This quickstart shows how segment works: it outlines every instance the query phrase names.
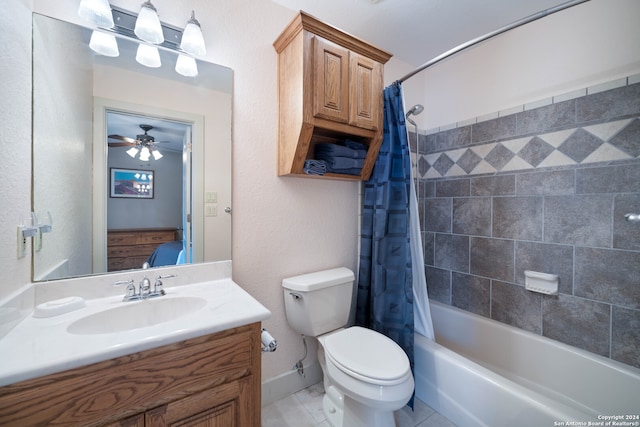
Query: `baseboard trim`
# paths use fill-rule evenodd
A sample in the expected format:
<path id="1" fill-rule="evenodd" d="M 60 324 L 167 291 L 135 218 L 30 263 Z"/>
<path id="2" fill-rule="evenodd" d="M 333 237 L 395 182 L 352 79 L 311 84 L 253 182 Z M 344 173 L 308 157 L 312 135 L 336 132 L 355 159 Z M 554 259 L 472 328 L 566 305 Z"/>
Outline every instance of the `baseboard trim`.
<path id="1" fill-rule="evenodd" d="M 262 382 L 262 406 L 268 405 L 276 401 L 291 395 L 323 380 L 323 374 L 319 363 L 316 362 L 310 365 L 304 367 L 305 376 L 300 376 L 296 370 L 289 371 L 269 379 Z"/>

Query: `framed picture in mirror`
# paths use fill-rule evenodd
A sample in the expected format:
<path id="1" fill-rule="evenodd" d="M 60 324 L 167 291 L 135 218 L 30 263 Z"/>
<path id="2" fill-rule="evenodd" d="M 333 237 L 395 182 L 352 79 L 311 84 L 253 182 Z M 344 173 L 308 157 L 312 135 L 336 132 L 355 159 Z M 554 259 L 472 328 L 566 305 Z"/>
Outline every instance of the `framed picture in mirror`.
<path id="1" fill-rule="evenodd" d="M 110 197 L 115 198 L 125 198 L 152 199 L 154 196 L 154 170 L 148 170 L 126 169 L 114 168 L 110 168 Z"/>

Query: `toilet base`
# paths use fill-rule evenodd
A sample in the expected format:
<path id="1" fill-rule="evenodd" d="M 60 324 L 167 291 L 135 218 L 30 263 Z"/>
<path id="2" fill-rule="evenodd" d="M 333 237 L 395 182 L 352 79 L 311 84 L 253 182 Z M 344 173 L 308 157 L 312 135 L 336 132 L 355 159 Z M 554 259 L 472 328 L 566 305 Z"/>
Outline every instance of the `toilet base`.
<path id="1" fill-rule="evenodd" d="M 332 427 L 343 427 L 344 425 L 343 419 L 344 413 L 342 406 L 342 396 L 337 404 L 332 398 L 329 393 L 325 393 L 323 397 L 322 403 L 323 407 L 323 412 L 327 420 Z M 336 389 L 332 387 L 334 391 Z"/>
<path id="2" fill-rule="evenodd" d="M 333 386 L 329 386 L 323 398 L 323 411 L 327 420 L 332 427 L 396 427 L 395 419 L 392 411 L 379 411 L 372 407 L 363 404 L 342 394 Z"/>

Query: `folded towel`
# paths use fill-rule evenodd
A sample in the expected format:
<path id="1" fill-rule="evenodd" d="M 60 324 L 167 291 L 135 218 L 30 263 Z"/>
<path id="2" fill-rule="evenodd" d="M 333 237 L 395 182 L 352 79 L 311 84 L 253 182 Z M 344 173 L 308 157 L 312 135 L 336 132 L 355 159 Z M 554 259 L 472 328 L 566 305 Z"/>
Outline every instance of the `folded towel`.
<path id="1" fill-rule="evenodd" d="M 321 160 L 316 160 L 310 159 L 305 161 L 303 169 L 304 173 L 312 175 L 324 175 L 326 172 L 326 163 Z"/>
<path id="2" fill-rule="evenodd" d="M 327 156 L 340 157 L 352 158 L 359 159 L 364 159 L 367 153 L 366 148 L 363 144 L 355 143 L 354 147 L 360 147 L 358 148 L 350 148 L 346 146 L 336 144 L 324 143 L 319 143 L 315 145 L 315 154 L 317 159 L 319 153 Z"/>
<path id="3" fill-rule="evenodd" d="M 333 169 L 329 166 L 327 166 L 327 172 L 342 174 L 353 175 L 359 176 L 361 173 L 361 168 L 357 168 L 337 169 Z"/>
<path id="4" fill-rule="evenodd" d="M 348 139 L 344 141 L 346 147 L 350 148 L 351 149 L 361 151 L 365 151 L 365 155 L 368 148 L 365 144 L 364 144 L 356 142 Z"/>
<path id="5" fill-rule="evenodd" d="M 327 168 L 331 168 L 333 170 L 345 169 L 362 168 L 364 164 L 364 159 L 359 159 L 344 157 L 326 155 L 322 153 L 316 153 L 316 160 L 325 160 Z"/>

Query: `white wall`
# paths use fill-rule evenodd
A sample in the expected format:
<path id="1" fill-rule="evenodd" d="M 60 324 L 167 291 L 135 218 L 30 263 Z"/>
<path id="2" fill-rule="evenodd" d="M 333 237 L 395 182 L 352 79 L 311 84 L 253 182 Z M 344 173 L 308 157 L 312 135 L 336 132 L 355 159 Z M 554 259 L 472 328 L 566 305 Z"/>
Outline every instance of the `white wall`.
<path id="1" fill-rule="evenodd" d="M 510 31 L 469 49 L 422 72 L 425 84 L 424 93 L 426 125 L 429 129 L 452 124 L 547 98 L 635 74 L 640 73 L 640 50 L 637 45 L 640 38 L 640 2 L 636 0 L 591 0 Z"/>
<path id="2" fill-rule="evenodd" d="M 3 11 L 0 15 L 0 27 L 3 33 L 4 48 L 0 50 L 0 124 L 0 150 L 3 154 L 0 159 L 0 240 L 3 244 L 0 250 L 0 270 L 5 279 L 0 287 L 0 298 L 9 295 L 31 281 L 31 255 L 17 260 L 17 227 L 20 216 L 28 214 L 31 210 L 31 28 L 31 0 L 13 0 L 3 4 Z"/>

